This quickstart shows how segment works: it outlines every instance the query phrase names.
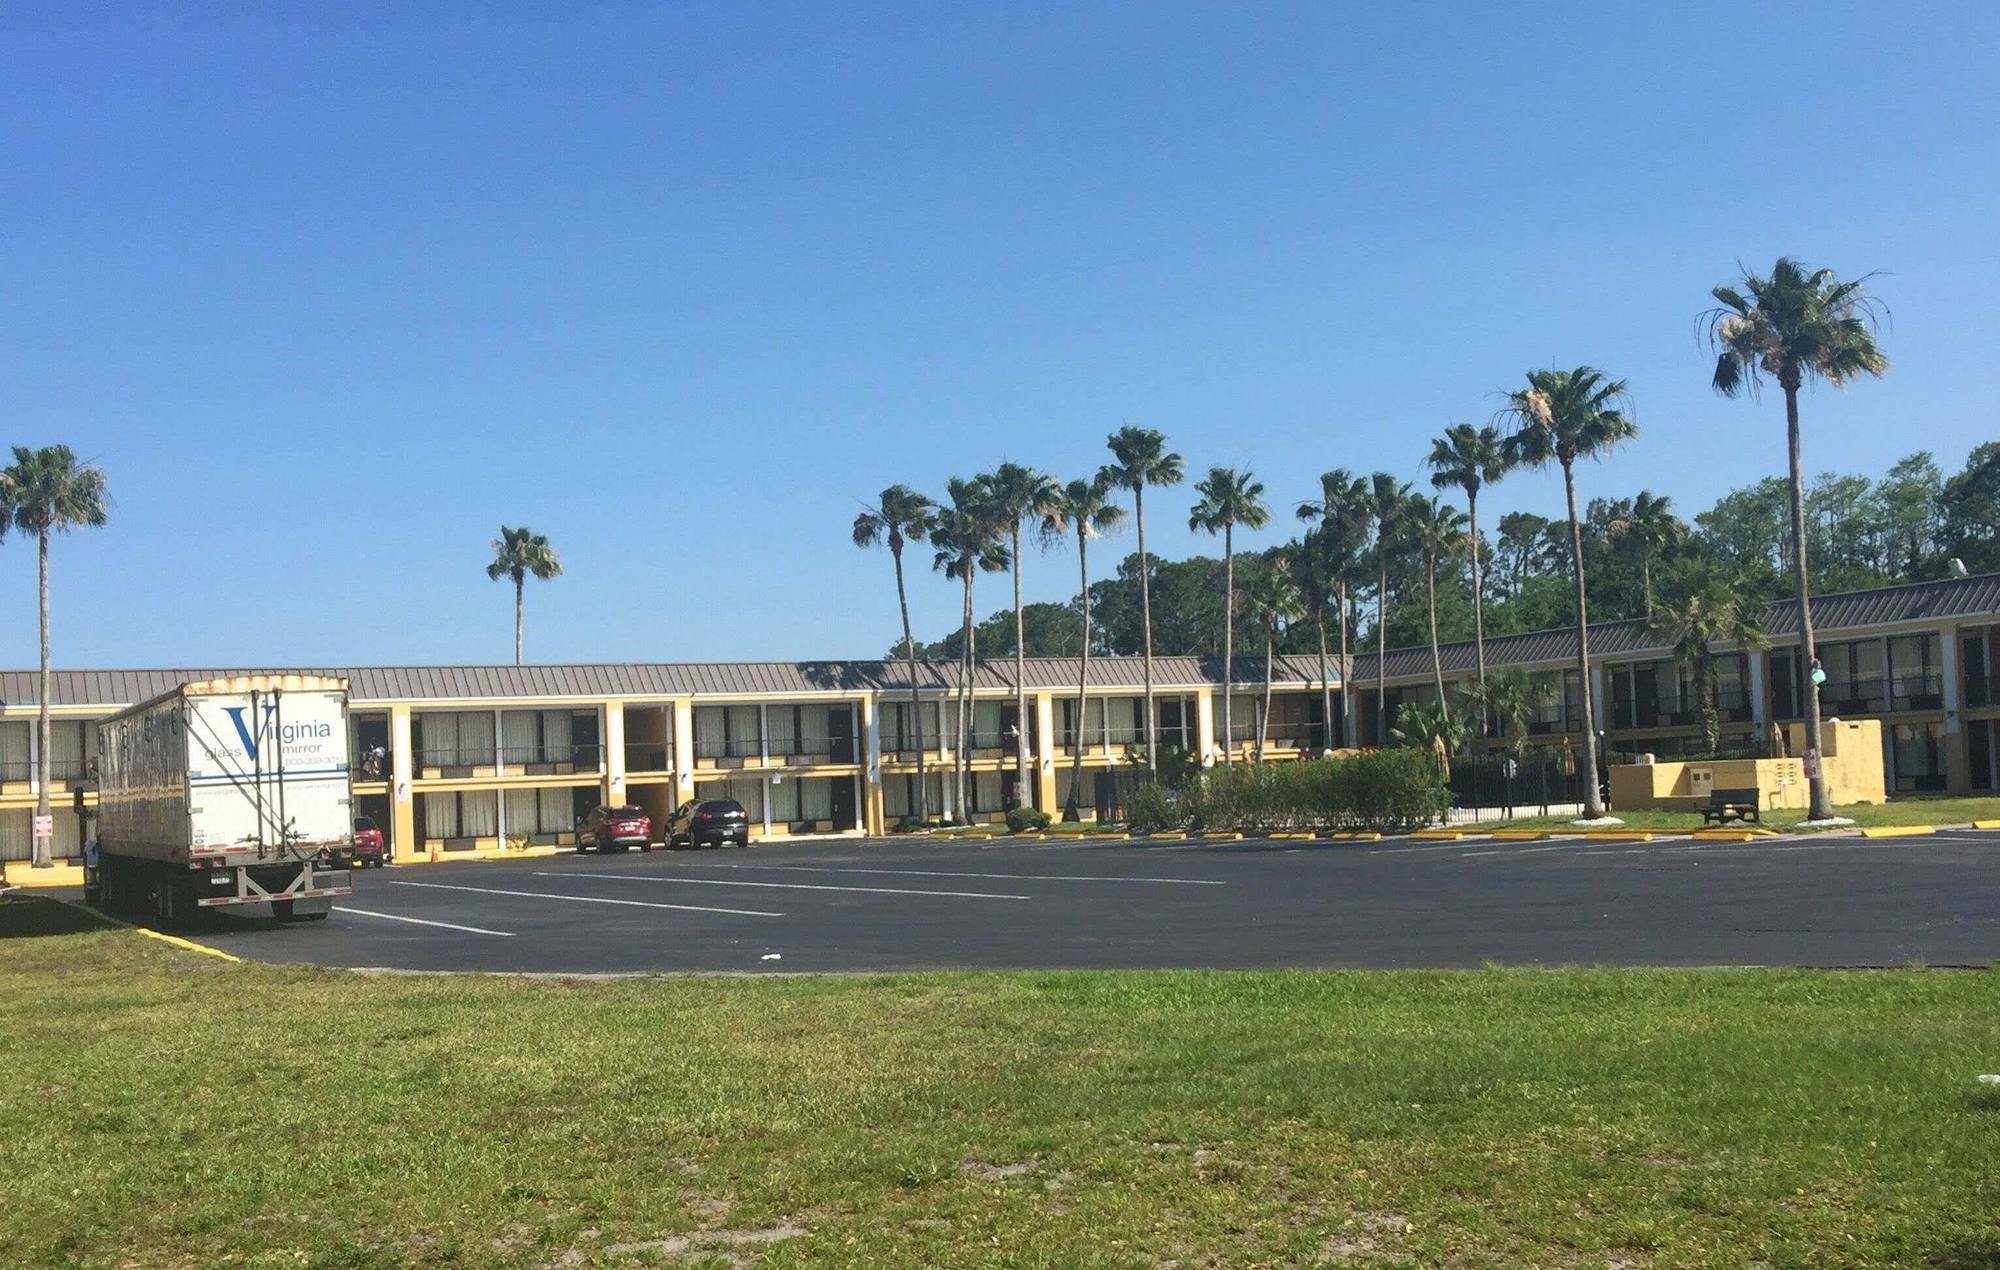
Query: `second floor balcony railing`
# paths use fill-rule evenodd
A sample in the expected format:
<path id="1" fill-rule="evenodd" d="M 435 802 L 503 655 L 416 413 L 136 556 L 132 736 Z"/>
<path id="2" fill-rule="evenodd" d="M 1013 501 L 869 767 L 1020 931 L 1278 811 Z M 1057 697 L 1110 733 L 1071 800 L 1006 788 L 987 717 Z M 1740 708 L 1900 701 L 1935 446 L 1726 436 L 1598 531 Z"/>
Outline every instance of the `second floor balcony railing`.
<path id="1" fill-rule="evenodd" d="M 739 738 L 696 740 L 696 758 L 709 760 L 726 759 L 747 759 L 760 757 L 764 751 L 763 741 L 756 737 L 737 737 Z"/>
<path id="2" fill-rule="evenodd" d="M 1862 714 L 1883 712 L 1886 704 L 1885 683 L 1879 678 L 1856 680 L 1837 680 L 1829 678 L 1820 688 L 1820 706 L 1823 714 Z"/>
<path id="3" fill-rule="evenodd" d="M 851 735 L 826 735 L 822 736 L 798 736 L 784 739 L 774 738 L 770 743 L 768 752 L 773 759 L 800 762 L 850 763 L 855 761 L 857 747 Z"/>
<path id="4" fill-rule="evenodd" d="M 594 744 L 553 745 L 539 744 L 504 747 L 499 752 L 500 762 L 510 770 L 523 770 L 527 774 L 566 774 L 570 772 L 594 772 L 599 768 L 601 748 Z"/>
<path id="5" fill-rule="evenodd" d="M 1929 673 L 1894 678 L 1891 683 L 1891 710 L 1938 710 L 1943 708 L 1943 683 L 1941 674 Z"/>

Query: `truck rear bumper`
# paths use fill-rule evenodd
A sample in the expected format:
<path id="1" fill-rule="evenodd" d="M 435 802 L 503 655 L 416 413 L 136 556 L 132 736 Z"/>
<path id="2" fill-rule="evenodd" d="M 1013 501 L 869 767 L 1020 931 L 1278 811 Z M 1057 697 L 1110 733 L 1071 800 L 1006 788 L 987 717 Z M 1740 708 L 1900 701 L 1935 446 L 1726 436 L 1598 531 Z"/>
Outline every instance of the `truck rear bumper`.
<path id="1" fill-rule="evenodd" d="M 350 874 L 344 866 L 332 868 L 306 864 L 298 866 L 264 866 L 211 871 L 205 874 L 196 873 L 196 906 L 211 907 L 339 897 L 352 894 Z"/>

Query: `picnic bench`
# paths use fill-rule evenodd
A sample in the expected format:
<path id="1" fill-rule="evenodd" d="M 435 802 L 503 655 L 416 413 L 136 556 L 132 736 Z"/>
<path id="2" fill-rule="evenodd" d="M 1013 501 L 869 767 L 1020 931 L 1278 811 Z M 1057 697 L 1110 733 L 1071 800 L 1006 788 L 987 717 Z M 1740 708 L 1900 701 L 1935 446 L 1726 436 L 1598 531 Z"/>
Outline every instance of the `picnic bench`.
<path id="1" fill-rule="evenodd" d="M 1761 822 L 1759 790 L 1755 788 L 1713 789 L 1708 805 L 1702 809 L 1704 826 L 1712 822 L 1719 825 L 1735 821 Z"/>

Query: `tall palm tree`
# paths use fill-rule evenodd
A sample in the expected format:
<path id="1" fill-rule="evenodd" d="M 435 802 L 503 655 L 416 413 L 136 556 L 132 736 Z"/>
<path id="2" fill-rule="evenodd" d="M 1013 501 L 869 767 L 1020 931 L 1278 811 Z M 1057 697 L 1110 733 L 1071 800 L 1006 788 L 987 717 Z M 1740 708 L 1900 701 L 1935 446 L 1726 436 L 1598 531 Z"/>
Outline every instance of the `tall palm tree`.
<path id="1" fill-rule="evenodd" d="M 79 461 L 67 445 L 56 445 L 35 449 L 13 446 L 14 463 L 0 474 L 0 511 L 9 525 L 36 536 L 38 552 L 38 604 L 40 655 L 38 690 L 37 822 L 47 825 L 51 814 L 50 612 L 49 549 L 51 532 L 66 532 L 79 527 L 100 527 L 108 521 L 106 480 L 100 468 Z M 52 839 L 37 833 L 32 840 L 32 868 L 53 868 Z"/>
<path id="2" fill-rule="evenodd" d="M 1816 665 L 1816 646 L 1811 618 L 1798 407 L 1798 390 L 1808 377 L 1816 376 L 1838 388 L 1863 375 L 1881 377 L 1889 363 L 1874 341 L 1876 305 L 1863 289 L 1867 277 L 1843 282 L 1826 269 L 1810 271 L 1793 259 L 1779 258 L 1767 279 L 1744 274 L 1739 287 L 1719 286 L 1710 293 L 1720 306 L 1707 314 L 1707 330 L 1718 359 L 1711 384 L 1718 393 L 1732 397 L 1747 388 L 1754 394 L 1764 374 L 1773 377 L 1785 393 L 1792 523 L 1792 545 L 1802 673 Z M 1817 687 L 1805 682 L 1806 748 L 1816 757 L 1821 749 L 1821 721 Z M 1810 778 L 1809 818 L 1820 821 L 1833 815 L 1822 775 Z"/>
<path id="3" fill-rule="evenodd" d="M 1721 577 L 1705 572 L 1695 573 L 1673 588 L 1650 617 L 1650 629 L 1671 642 L 1677 662 L 1689 670 L 1696 687 L 1697 707 L 1707 753 L 1714 754 L 1720 747 L 1720 722 L 1717 707 L 1718 676 L 1713 649 L 1716 642 L 1732 642 L 1745 652 L 1767 648 L 1769 640 L 1735 588 Z"/>
<path id="4" fill-rule="evenodd" d="M 1003 463 L 996 471 L 983 478 L 991 500 L 994 514 L 1001 519 L 1009 533 L 1015 633 L 1016 734 L 1016 804 L 1030 798 L 1027 697 L 1025 686 L 1025 642 L 1022 591 L 1021 525 L 1024 519 L 1040 519 L 1056 505 L 1061 489 L 1055 479 L 1019 464 Z"/>
<path id="5" fill-rule="evenodd" d="M 1426 585 L 1428 626 L 1435 688 L 1439 710 L 1448 718 L 1450 714 L 1442 672 L 1437 620 L 1437 567 L 1440 559 L 1455 551 L 1465 540 L 1468 520 L 1455 509 L 1430 496 L 1414 495 L 1408 502 L 1404 513 L 1407 538 L 1423 557 Z"/>
<path id="6" fill-rule="evenodd" d="M 1506 442 L 1510 464 L 1542 469 L 1552 462 L 1559 464 L 1564 477 L 1576 611 L 1577 641 L 1576 661 L 1582 708 L 1584 771 L 1583 803 L 1585 819 L 1602 819 L 1605 813 L 1598 784 L 1597 737 L 1588 654 L 1588 630 L 1585 573 L 1573 467 L 1579 458 L 1598 458 L 1636 434 L 1636 425 L 1620 406 L 1629 399 L 1625 382 L 1607 379 L 1597 368 L 1580 366 L 1572 370 L 1543 369 L 1527 372 L 1527 386 L 1510 392 L 1502 415 L 1516 426 Z"/>
<path id="7" fill-rule="evenodd" d="M 1264 486 L 1249 471 L 1215 466 L 1195 488 L 1200 499 L 1190 512 L 1189 529 L 1223 534 L 1225 553 L 1225 585 L 1223 669 L 1224 763 L 1233 763 L 1235 745 L 1232 704 L 1234 681 L 1233 644 L 1235 605 L 1233 554 L 1233 530 L 1238 525 L 1254 530 L 1268 524 L 1269 512 L 1262 500 Z"/>
<path id="8" fill-rule="evenodd" d="M 1341 716 L 1339 733 L 1343 746 L 1355 745 L 1352 674 L 1353 664 L 1348 646 L 1353 619 L 1349 592 L 1373 522 L 1368 482 L 1343 468 L 1321 474 L 1321 499 L 1299 503 L 1296 516 L 1303 521 L 1317 520 L 1326 540 L 1324 550 L 1334 590 L 1340 646 Z M 1331 736 L 1332 716 L 1330 692 L 1322 664 L 1323 706 Z"/>
<path id="9" fill-rule="evenodd" d="M 1142 495 L 1147 486 L 1167 487 L 1179 484 L 1183 478 L 1182 456 L 1167 450 L 1164 435 L 1157 430 L 1128 426 L 1109 436 L 1106 443 L 1115 461 L 1104 466 L 1099 473 L 1132 493 L 1140 568 L 1145 719 L 1145 749 L 1149 768 L 1157 773 L 1157 755 L 1150 600 L 1150 562 L 1146 546 Z"/>
<path id="10" fill-rule="evenodd" d="M 1109 500 L 1114 484 L 1101 471 L 1094 480 L 1070 480 L 1048 504 L 1043 517 L 1042 532 L 1045 543 L 1054 543 L 1073 533 L 1078 549 L 1082 623 L 1075 738 L 1072 751 L 1072 780 L 1063 811 L 1065 821 L 1077 821 L 1087 714 L 1086 707 L 1091 631 L 1090 598 L 1087 550 L 1090 539 L 1117 526 L 1123 517 L 1123 510 Z"/>
<path id="11" fill-rule="evenodd" d="M 1650 618 L 1655 608 L 1651 574 L 1651 563 L 1659 553 L 1685 540 L 1689 527 L 1672 513 L 1670 497 L 1643 490 L 1628 503 L 1622 500 L 1607 525 L 1608 538 L 1634 554 L 1640 570 L 1644 616 Z"/>
<path id="12" fill-rule="evenodd" d="M 947 505 L 941 505 L 935 515 L 930 539 L 934 546 L 933 569 L 961 582 L 963 590 L 961 642 L 956 693 L 957 713 L 954 741 L 954 774 L 955 806 L 961 819 L 967 814 L 970 774 L 968 750 L 972 731 L 972 685 L 976 664 L 975 628 L 973 598 L 975 576 L 980 572 L 998 572 L 1009 567 L 1010 559 L 1004 537 L 1005 524 L 993 509 L 984 481 L 952 478 L 947 483 Z"/>
<path id="13" fill-rule="evenodd" d="M 1481 549 L 1477 516 L 1477 498 L 1482 487 L 1502 479 L 1507 469 L 1502 436 L 1496 426 L 1475 427 L 1467 422 L 1451 425 L 1442 437 L 1435 440 L 1428 461 L 1433 489 L 1456 487 L 1464 491 L 1467 499 L 1468 539 L 1475 624 L 1476 683 L 1483 683 L 1486 675 L 1483 641 L 1483 591 Z"/>
<path id="14" fill-rule="evenodd" d="M 1264 634 L 1263 693 L 1257 721 L 1255 761 L 1261 763 L 1264 757 L 1273 693 L 1276 636 L 1280 627 L 1299 616 L 1302 606 L 1301 591 L 1293 575 L 1290 549 L 1281 548 L 1267 555 L 1265 565 L 1254 574 L 1246 591 L 1246 603 L 1252 618 Z"/>
<path id="15" fill-rule="evenodd" d="M 511 528 L 502 524 L 501 537 L 490 543 L 495 556 L 486 569 L 489 579 L 511 578 L 515 592 L 515 665 L 521 665 L 523 658 L 523 617 L 525 580 L 529 575 L 545 580 L 558 576 L 563 572 L 558 556 L 546 537 L 525 527 Z"/>
<path id="16" fill-rule="evenodd" d="M 1332 536 L 1324 526 L 1313 526 L 1288 548 L 1286 558 L 1303 614 L 1312 620 L 1315 632 L 1318 677 L 1322 701 L 1322 749 L 1333 749 L 1335 733 L 1331 680 L 1328 662 L 1327 618 L 1347 562 L 1335 550 Z"/>
<path id="17" fill-rule="evenodd" d="M 1384 472 L 1376 472 L 1369 479 L 1366 491 L 1367 508 L 1375 527 L 1374 557 L 1377 568 L 1376 607 L 1377 658 L 1375 682 L 1376 704 L 1376 743 L 1378 748 L 1387 745 L 1386 689 L 1386 621 L 1390 558 L 1404 547 L 1403 528 L 1409 503 L 1413 495 L 1409 485 Z"/>
<path id="18" fill-rule="evenodd" d="M 927 765 L 917 668 L 917 649 L 911 630 L 903 563 L 904 546 L 909 543 L 922 543 L 930 534 L 937 507 L 931 499 L 899 483 L 882 490 L 877 503 L 857 515 L 851 529 L 855 546 L 867 549 L 885 541 L 892 557 L 902 630 L 917 754 L 917 807 L 919 824 L 928 823 Z"/>

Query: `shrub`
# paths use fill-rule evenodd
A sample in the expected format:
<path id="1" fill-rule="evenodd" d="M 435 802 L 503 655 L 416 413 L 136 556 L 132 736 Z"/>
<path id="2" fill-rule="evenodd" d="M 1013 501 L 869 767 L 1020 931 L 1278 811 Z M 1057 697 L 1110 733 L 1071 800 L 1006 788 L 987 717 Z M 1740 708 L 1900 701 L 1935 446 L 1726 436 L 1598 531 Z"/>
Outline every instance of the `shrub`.
<path id="1" fill-rule="evenodd" d="M 1227 831 L 1247 829 L 1409 829 L 1434 822 L 1449 805 L 1449 792 L 1434 756 L 1427 749 L 1407 748 L 1296 762 L 1234 765 L 1206 770 L 1182 792 L 1178 809 L 1187 825 L 1204 830 Z"/>
<path id="2" fill-rule="evenodd" d="M 1140 782 L 1134 789 L 1128 801 L 1127 816 L 1127 827 L 1134 832 L 1162 832 L 1182 829 L 1188 825 L 1188 814 L 1180 805 L 1174 792 L 1165 781 L 1149 781 Z"/>
<path id="3" fill-rule="evenodd" d="M 1031 807 L 1017 806 L 1006 812 L 1006 822 L 1010 832 L 1019 833 L 1037 831 L 1047 828 L 1052 818 L 1046 813 Z"/>

